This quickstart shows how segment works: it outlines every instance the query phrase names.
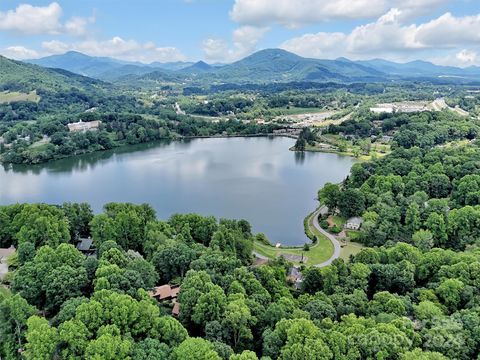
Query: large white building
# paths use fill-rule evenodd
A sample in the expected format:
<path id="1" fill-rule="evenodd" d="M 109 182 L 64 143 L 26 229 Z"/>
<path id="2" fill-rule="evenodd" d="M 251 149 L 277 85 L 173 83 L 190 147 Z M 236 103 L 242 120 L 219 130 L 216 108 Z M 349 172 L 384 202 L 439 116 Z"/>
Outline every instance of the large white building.
<path id="1" fill-rule="evenodd" d="M 83 132 L 91 130 L 96 130 L 100 127 L 101 121 L 97 121 L 83 122 L 81 119 L 79 122 L 66 124 L 68 127 L 70 132 L 76 132 L 83 131 Z"/>

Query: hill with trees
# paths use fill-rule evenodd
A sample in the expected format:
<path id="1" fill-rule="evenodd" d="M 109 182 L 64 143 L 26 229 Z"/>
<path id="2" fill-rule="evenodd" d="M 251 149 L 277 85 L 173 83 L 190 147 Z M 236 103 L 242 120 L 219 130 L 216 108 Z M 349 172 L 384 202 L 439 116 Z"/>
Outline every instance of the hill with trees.
<path id="1" fill-rule="evenodd" d="M 100 81 L 78 75 L 64 70 L 56 69 L 47 69 L 39 66 L 13 60 L 0 56 L 0 90 L 28 92 L 34 90 L 38 92 L 45 91 L 58 92 L 68 90 L 74 88 L 78 90 L 93 90 L 106 85 Z"/>

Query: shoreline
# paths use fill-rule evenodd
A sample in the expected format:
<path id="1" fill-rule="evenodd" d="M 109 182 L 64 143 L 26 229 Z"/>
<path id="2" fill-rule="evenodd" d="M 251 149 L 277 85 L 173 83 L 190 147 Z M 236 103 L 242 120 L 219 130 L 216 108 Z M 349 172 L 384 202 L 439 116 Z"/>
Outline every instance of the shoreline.
<path id="1" fill-rule="evenodd" d="M 326 207 L 320 204 L 315 210 L 307 215 L 304 220 L 305 230 L 305 234 L 311 241 L 311 243 L 304 243 L 309 245 L 309 250 L 305 251 L 304 246 L 282 246 L 278 248 L 270 243 L 268 245 L 264 243 L 254 242 L 254 248 L 253 253 L 255 256 L 260 255 L 262 259 L 265 257 L 272 259 L 281 255 L 294 255 L 299 256 L 299 253 L 307 258 L 307 265 L 321 267 L 329 265 L 334 260 L 340 256 L 340 245 L 336 239 L 332 240 L 332 235 L 326 234 L 315 227 L 315 217 Z M 314 237 L 316 237 L 316 241 L 313 242 Z M 326 252 L 329 256 L 324 256 Z M 311 260 L 312 258 L 317 260 Z"/>
<path id="2" fill-rule="evenodd" d="M 6 162 L 2 161 L 2 154 L 0 154 L 0 165 L 4 167 L 9 166 L 30 166 L 46 164 L 59 160 L 67 159 L 85 155 L 104 152 L 119 149 L 124 149 L 130 147 L 137 146 L 135 145 L 151 144 L 162 141 L 176 141 L 197 139 L 234 138 L 264 137 L 284 137 L 293 139 L 297 139 L 293 135 L 283 134 L 278 134 L 269 133 L 265 134 L 242 134 L 226 135 L 184 136 L 179 136 L 172 138 L 163 138 L 145 142 L 134 144 L 121 144 L 110 149 L 102 149 L 65 156 L 56 157 L 47 161 L 40 162 L 34 163 L 20 163 Z"/>
<path id="3" fill-rule="evenodd" d="M 288 149 L 293 152 L 305 152 L 320 153 L 324 153 L 335 154 L 341 156 L 350 157 L 355 159 L 356 161 L 363 162 L 371 161 L 373 156 L 369 155 L 363 155 L 356 157 L 353 153 L 347 152 L 342 152 L 337 150 L 323 149 L 306 149 L 302 151 L 298 150 L 296 150 L 293 145 L 292 147 Z"/>

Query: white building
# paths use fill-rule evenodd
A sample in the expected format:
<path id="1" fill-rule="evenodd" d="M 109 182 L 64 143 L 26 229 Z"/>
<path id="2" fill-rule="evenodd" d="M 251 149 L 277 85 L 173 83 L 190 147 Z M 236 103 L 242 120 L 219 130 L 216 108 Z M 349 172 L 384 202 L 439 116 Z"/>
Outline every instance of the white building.
<path id="1" fill-rule="evenodd" d="M 81 119 L 79 122 L 66 124 L 68 127 L 70 132 L 77 132 L 82 131 L 84 132 L 90 130 L 96 130 L 100 127 L 101 121 L 97 121 L 83 122 Z"/>
<path id="2" fill-rule="evenodd" d="M 347 229 L 352 230 L 359 230 L 363 222 L 363 219 L 359 217 L 353 217 L 348 219 L 344 227 Z"/>

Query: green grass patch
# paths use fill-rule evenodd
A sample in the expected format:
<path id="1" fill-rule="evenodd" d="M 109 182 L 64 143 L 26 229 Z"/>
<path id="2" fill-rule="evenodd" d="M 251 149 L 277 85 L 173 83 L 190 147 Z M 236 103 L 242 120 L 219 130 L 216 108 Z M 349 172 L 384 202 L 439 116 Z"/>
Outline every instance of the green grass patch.
<path id="1" fill-rule="evenodd" d="M 346 232 L 347 236 L 351 241 L 355 241 L 355 239 L 356 239 L 360 236 L 361 232 L 360 231 L 348 230 Z"/>
<path id="2" fill-rule="evenodd" d="M 39 141 L 31 145 L 30 145 L 28 149 L 33 152 L 39 152 L 39 153 L 43 152 L 47 150 L 49 146 L 49 143 Z"/>
<path id="3" fill-rule="evenodd" d="M 254 243 L 254 251 L 263 256 L 273 259 L 281 255 L 290 254 L 300 256 L 303 254 L 307 259 L 306 265 L 314 265 L 319 264 L 327 260 L 332 256 L 334 249 L 333 245 L 330 240 L 313 227 L 312 221 L 314 216 L 310 215 L 307 220 L 309 225 L 310 230 L 317 238 L 317 243 L 310 245 L 310 251 L 304 251 L 303 246 L 295 247 L 283 247 L 277 248 L 271 245 L 266 245 L 256 241 Z M 299 264 L 299 262 L 294 262 L 295 264 Z"/>
<path id="4" fill-rule="evenodd" d="M 344 242 L 340 242 L 342 246 L 340 254 L 340 258 L 348 262 L 350 255 L 355 255 L 362 251 L 365 247 L 365 246 L 359 243 L 352 242 L 351 240 L 348 240 Z"/>
<path id="5" fill-rule="evenodd" d="M 11 92 L 8 91 L 0 92 L 0 103 L 9 103 L 22 101 L 39 102 L 40 98 L 40 97 L 36 92 L 36 90 L 34 90 L 29 93 Z"/>

